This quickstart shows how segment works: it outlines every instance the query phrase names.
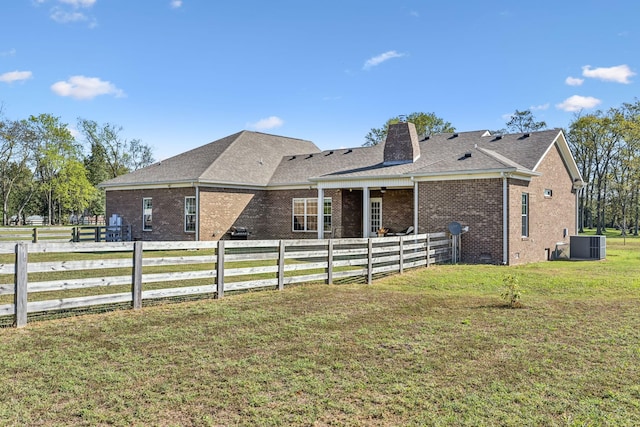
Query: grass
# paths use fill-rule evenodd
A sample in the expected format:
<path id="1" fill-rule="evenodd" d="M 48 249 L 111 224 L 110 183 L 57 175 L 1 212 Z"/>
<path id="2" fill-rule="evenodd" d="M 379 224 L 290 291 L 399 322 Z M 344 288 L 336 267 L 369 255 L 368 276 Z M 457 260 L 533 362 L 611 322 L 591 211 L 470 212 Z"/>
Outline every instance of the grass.
<path id="1" fill-rule="evenodd" d="M 640 424 L 640 238 L 610 238 L 607 243 L 607 260 L 595 262 L 560 261 L 513 267 L 453 265 L 436 266 L 378 280 L 372 285 L 312 285 L 291 287 L 282 292 L 249 292 L 214 301 L 207 300 L 33 323 L 24 329 L 0 329 L 0 425 L 303 425 L 334 426 L 460 425 L 631 426 Z M 522 292 L 522 309 L 508 309 L 501 295 L 506 274 L 516 276 Z"/>

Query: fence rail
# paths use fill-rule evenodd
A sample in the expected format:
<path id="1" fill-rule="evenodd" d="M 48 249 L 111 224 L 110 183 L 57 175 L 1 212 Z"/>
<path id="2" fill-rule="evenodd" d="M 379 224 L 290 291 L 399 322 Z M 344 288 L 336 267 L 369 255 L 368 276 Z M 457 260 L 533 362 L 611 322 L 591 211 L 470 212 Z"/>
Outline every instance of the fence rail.
<path id="1" fill-rule="evenodd" d="M 50 227 L 0 227 L 0 243 L 5 242 L 17 242 L 22 241 L 35 243 L 48 242 L 106 242 L 131 241 L 131 226 L 52 226 Z"/>
<path id="2" fill-rule="evenodd" d="M 28 314 L 113 304 L 130 303 L 134 309 L 141 308 L 144 300 L 207 294 L 221 299 L 225 292 L 268 287 L 280 289 L 287 285 L 312 282 L 335 283 L 352 280 L 372 282 L 374 275 L 391 273 L 451 260 L 452 240 L 447 233 L 361 239 L 228 241 L 208 242 L 120 242 L 98 243 L 83 242 L 51 243 L 0 243 L 0 316 L 13 316 L 13 326 L 26 326 Z"/>

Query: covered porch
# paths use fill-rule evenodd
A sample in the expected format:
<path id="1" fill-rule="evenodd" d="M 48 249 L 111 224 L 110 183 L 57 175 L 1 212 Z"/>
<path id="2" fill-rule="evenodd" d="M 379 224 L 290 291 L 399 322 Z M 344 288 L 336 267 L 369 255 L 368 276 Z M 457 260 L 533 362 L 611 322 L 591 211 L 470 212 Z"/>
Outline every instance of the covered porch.
<path id="1" fill-rule="evenodd" d="M 346 238 L 377 237 L 381 231 L 383 235 L 418 234 L 418 199 L 417 182 L 410 178 L 357 181 L 318 182 L 317 187 L 318 206 L 323 206 L 326 191 L 340 189 L 340 200 L 333 203 L 340 203 L 340 209 L 334 209 L 334 215 L 331 222 L 331 230 L 327 230 L 328 225 L 323 219 L 326 212 L 318 212 L 318 239 L 325 238 L 329 235 L 335 238 Z"/>

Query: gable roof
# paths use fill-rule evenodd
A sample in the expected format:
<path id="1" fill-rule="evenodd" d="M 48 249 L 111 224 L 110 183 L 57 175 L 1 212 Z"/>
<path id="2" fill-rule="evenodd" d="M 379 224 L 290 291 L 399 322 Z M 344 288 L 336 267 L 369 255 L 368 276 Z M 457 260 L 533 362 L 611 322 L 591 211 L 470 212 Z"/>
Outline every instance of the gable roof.
<path id="1" fill-rule="evenodd" d="M 581 184 L 582 179 L 561 130 L 553 130 L 505 135 L 492 135 L 487 131 L 464 132 L 434 135 L 419 141 L 420 156 L 412 162 L 402 163 L 384 162 L 384 143 L 375 146 L 321 151 L 310 141 L 247 131 L 237 133 L 120 177 L 105 182 L 100 185 L 106 188 L 146 187 L 175 184 L 192 185 L 199 184 L 262 187 L 306 186 L 315 182 L 378 180 L 392 178 L 438 179 L 445 176 L 513 173 L 525 178 L 539 175 L 536 169 L 552 147 L 558 146 L 572 180 Z"/>
<path id="2" fill-rule="evenodd" d="M 160 185 L 164 184 L 193 182 L 261 186 L 267 185 L 283 156 L 299 153 L 313 153 L 321 151 L 310 141 L 248 131 L 242 131 L 153 164 L 149 166 L 101 183 L 103 188 L 131 186 Z"/>

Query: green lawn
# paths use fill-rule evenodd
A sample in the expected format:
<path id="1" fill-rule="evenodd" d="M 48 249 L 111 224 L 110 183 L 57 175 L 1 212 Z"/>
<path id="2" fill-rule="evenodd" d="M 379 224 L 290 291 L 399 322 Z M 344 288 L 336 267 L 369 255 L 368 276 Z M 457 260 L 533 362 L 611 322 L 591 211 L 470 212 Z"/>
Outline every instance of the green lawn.
<path id="1" fill-rule="evenodd" d="M 205 300 L 31 323 L 25 329 L 0 328 L 0 425 L 255 425 L 380 426 L 429 425 L 640 426 L 640 238 L 608 238 L 607 260 L 594 262 L 557 261 L 516 267 L 449 265 L 434 266 L 379 280 L 372 285 L 305 285 L 277 291 L 239 293 L 220 300 Z M 508 309 L 500 297 L 506 275 L 516 275 L 523 290 L 522 309 Z"/>

